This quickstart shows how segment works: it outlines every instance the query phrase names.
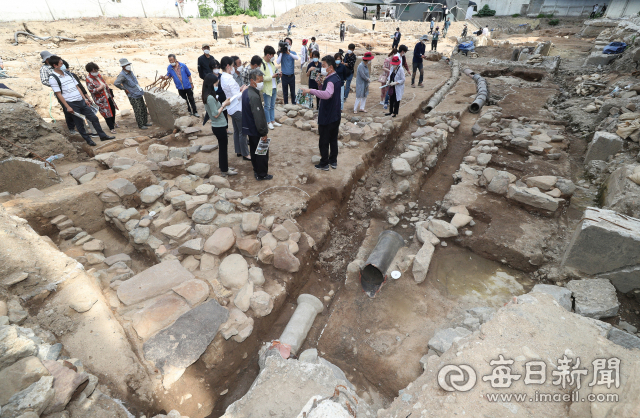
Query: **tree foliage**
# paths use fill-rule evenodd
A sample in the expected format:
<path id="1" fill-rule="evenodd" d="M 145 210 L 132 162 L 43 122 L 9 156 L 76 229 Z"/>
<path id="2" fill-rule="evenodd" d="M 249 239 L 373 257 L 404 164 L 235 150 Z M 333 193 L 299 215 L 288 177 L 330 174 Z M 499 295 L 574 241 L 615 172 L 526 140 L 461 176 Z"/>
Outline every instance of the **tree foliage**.
<path id="1" fill-rule="evenodd" d="M 495 10 L 491 10 L 488 5 L 486 5 L 478 11 L 477 16 L 480 17 L 490 17 L 495 15 L 496 13 L 496 11 Z"/>

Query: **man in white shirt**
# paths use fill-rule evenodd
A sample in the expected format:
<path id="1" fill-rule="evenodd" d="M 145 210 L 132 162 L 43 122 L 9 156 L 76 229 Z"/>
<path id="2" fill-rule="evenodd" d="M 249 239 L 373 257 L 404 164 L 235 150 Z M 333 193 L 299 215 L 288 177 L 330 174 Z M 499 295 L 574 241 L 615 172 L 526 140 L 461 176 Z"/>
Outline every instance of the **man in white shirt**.
<path id="1" fill-rule="evenodd" d="M 287 37 L 285 41 L 287 48 L 280 51 L 276 60 L 276 64 L 280 64 L 282 74 L 281 78 L 284 104 L 288 104 L 288 97 L 290 92 L 292 104 L 296 104 L 295 97 L 296 97 L 295 82 L 295 65 L 294 61 L 299 60 L 298 55 L 293 51 L 291 51 L 292 39 Z"/>
<path id="2" fill-rule="evenodd" d="M 593 10 L 590 16 L 590 18 L 595 18 L 596 14 L 597 14 L 599 7 L 598 3 L 597 5 L 596 3 L 593 8 Z"/>
<path id="3" fill-rule="evenodd" d="M 231 74 L 235 71 L 233 59 L 227 55 L 221 59 L 220 64 L 221 69 L 220 78 L 220 85 L 226 96 L 231 101 L 227 109 L 228 114 L 232 120 L 234 139 L 234 146 L 237 157 L 243 157 L 244 160 L 250 160 L 250 153 L 247 141 L 247 137 L 242 132 L 242 110 L 241 93 L 248 87 L 244 85 L 241 88 Z"/>
<path id="4" fill-rule="evenodd" d="M 490 36 L 490 32 L 488 28 L 488 26 L 486 26 L 482 31 L 482 35 L 483 35 L 488 38 Z"/>
<path id="5" fill-rule="evenodd" d="M 60 102 L 67 112 L 73 116 L 78 131 L 85 141 L 91 146 L 97 145 L 91 139 L 84 128 L 84 121 L 78 115 L 83 115 L 87 120 L 91 122 L 100 138 L 103 141 L 116 138 L 106 134 L 101 127 L 99 120 L 91 108 L 91 102 L 82 92 L 75 78 L 66 71 L 62 59 L 56 55 L 49 57 L 49 63 L 53 69 L 49 79 L 49 84 Z"/>

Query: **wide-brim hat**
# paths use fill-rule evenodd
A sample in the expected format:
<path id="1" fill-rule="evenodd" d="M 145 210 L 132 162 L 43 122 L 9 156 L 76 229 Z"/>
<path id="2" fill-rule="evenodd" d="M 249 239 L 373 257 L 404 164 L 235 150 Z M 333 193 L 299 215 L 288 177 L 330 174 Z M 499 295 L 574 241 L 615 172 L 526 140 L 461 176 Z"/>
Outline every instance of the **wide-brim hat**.
<path id="1" fill-rule="evenodd" d="M 364 55 L 362 59 L 366 61 L 369 61 L 374 59 L 375 57 L 371 52 L 367 51 Z"/>
<path id="2" fill-rule="evenodd" d="M 203 43 L 202 46 L 202 48 L 207 47 L 208 47 L 211 45 L 207 43 Z"/>
<path id="3" fill-rule="evenodd" d="M 302 41 L 302 45 L 306 45 L 308 42 L 308 40 L 307 39 L 303 39 Z"/>
<path id="4" fill-rule="evenodd" d="M 122 67 L 132 64 L 131 63 L 127 58 L 123 58 L 119 60 L 121 68 Z"/>
<path id="5" fill-rule="evenodd" d="M 400 65 L 401 61 L 399 57 L 398 56 L 394 56 L 391 61 L 391 64 L 394 65 Z"/>
<path id="6" fill-rule="evenodd" d="M 428 40 L 428 35 L 424 35 L 419 39 L 424 40 Z"/>
<path id="7" fill-rule="evenodd" d="M 49 58 L 54 55 L 50 53 L 51 52 L 45 50 L 40 53 L 41 58 L 43 63 Z"/>

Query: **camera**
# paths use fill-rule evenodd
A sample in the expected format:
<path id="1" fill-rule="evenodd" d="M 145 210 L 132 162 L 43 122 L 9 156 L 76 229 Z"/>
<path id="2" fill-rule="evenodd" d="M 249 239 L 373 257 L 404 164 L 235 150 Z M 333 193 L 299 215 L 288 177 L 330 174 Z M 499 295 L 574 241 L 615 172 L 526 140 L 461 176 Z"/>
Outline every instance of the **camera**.
<path id="1" fill-rule="evenodd" d="M 278 49 L 280 53 L 284 54 L 288 53 L 288 43 L 284 40 L 280 40 L 278 44 Z"/>

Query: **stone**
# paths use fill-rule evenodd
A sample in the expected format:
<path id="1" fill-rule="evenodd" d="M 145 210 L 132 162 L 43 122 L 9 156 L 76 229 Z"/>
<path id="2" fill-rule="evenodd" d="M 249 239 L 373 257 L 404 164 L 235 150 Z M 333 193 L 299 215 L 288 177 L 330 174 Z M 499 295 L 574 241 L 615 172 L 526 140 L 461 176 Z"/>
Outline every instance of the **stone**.
<path id="1" fill-rule="evenodd" d="M 148 147 L 147 154 L 147 159 L 154 162 L 159 163 L 167 160 L 169 150 L 167 146 L 158 144 L 152 144 Z"/>
<path id="2" fill-rule="evenodd" d="M 181 261 L 181 265 L 190 272 L 193 272 L 197 270 L 199 266 L 199 260 L 197 259 L 192 255 L 189 255 Z"/>
<path id="3" fill-rule="evenodd" d="M 234 305 L 243 312 L 247 312 L 250 307 L 251 298 L 253 294 L 253 283 L 247 282 L 240 290 L 237 294 L 234 299 Z"/>
<path id="4" fill-rule="evenodd" d="M 626 348 L 630 350 L 636 349 L 640 349 L 640 338 L 627 332 L 620 330 L 616 328 L 612 328 L 609 332 L 607 338 L 614 343 Z"/>
<path id="5" fill-rule="evenodd" d="M 290 234 L 289 232 L 284 226 L 280 225 L 276 225 L 272 230 L 272 235 L 279 241 L 287 241 L 289 238 Z"/>
<path id="6" fill-rule="evenodd" d="M 57 226 L 59 230 L 63 230 L 67 228 L 72 227 L 74 224 L 72 220 L 68 219 L 64 221 L 55 226 Z"/>
<path id="7" fill-rule="evenodd" d="M 17 197 L 25 199 L 37 199 L 45 197 L 45 193 L 36 188 L 31 188 L 17 195 Z"/>
<path id="8" fill-rule="evenodd" d="M 204 195 L 193 196 L 190 200 L 185 201 L 185 210 L 188 217 L 193 217 L 195 211 L 200 207 L 205 204 L 208 200 L 208 196 Z"/>
<path id="9" fill-rule="evenodd" d="M 53 378 L 53 387 L 55 394 L 44 412 L 50 414 L 63 411 L 78 387 L 89 379 L 88 375 L 85 372 L 79 373 L 58 362 L 50 360 L 44 360 L 43 363 Z"/>
<path id="10" fill-rule="evenodd" d="M 194 255 L 198 255 L 202 254 L 203 249 L 204 245 L 204 239 L 199 237 L 199 238 L 192 239 L 187 241 L 178 248 L 178 252 L 181 254 Z"/>
<path id="11" fill-rule="evenodd" d="M 228 214 L 234 212 L 235 208 L 235 205 L 230 202 L 226 200 L 218 200 L 214 205 L 216 210 L 222 213 Z"/>
<path id="12" fill-rule="evenodd" d="M 128 254 L 120 253 L 122 254 L 118 254 L 105 258 L 104 263 L 110 266 L 114 265 L 115 263 L 122 262 L 128 265 L 129 266 L 131 266 L 131 258 Z"/>
<path id="13" fill-rule="evenodd" d="M 254 238 L 243 238 L 236 240 L 236 244 L 241 253 L 246 256 L 253 257 L 257 256 L 261 247 L 260 241 Z"/>
<path id="14" fill-rule="evenodd" d="M 416 224 L 416 236 L 419 242 L 423 244 L 427 242 L 431 243 L 432 245 L 436 245 L 440 243 L 440 240 L 432 232 L 427 229 L 428 225 L 428 222 L 420 222 Z"/>
<path id="15" fill-rule="evenodd" d="M 245 286 L 248 281 L 249 274 L 248 269 L 248 265 L 244 257 L 238 254 L 231 254 L 223 259 L 219 267 L 218 274 L 220 283 L 227 288 L 232 289 L 240 289 Z"/>
<path id="16" fill-rule="evenodd" d="M 204 163 L 196 163 L 187 168 L 187 171 L 192 174 L 201 177 L 206 177 L 211 169 L 211 165 Z"/>
<path id="17" fill-rule="evenodd" d="M 5 368 L 0 371 L 0 405 L 6 405 L 11 397 L 15 394 L 25 389 L 35 382 L 39 381 L 41 377 L 49 375 L 49 372 L 38 358 L 34 356 L 30 356 L 21 359 L 15 363 Z"/>
<path id="18" fill-rule="evenodd" d="M 433 233 L 436 237 L 441 238 L 446 238 L 456 236 L 459 234 L 457 228 L 448 222 L 436 219 L 432 219 L 428 224 L 428 230 Z"/>
<path id="19" fill-rule="evenodd" d="M 453 216 L 456 214 L 470 215 L 466 207 L 462 205 L 457 205 L 459 206 L 453 206 L 448 209 L 447 208 L 447 213 L 449 216 Z M 484 169 L 486 170 L 484 171 L 488 170 L 490 169 Z"/>
<path id="20" fill-rule="evenodd" d="M 84 251 L 103 251 L 105 248 L 104 242 L 100 240 L 96 239 L 95 239 L 88 242 L 84 243 L 82 247 Z"/>
<path id="21" fill-rule="evenodd" d="M 402 158 L 394 158 L 391 165 L 392 171 L 396 174 L 403 177 L 411 175 L 412 173 L 411 167 L 408 161 Z"/>
<path id="22" fill-rule="evenodd" d="M 53 400 L 56 392 L 53 388 L 54 376 L 42 376 L 38 381 L 32 384 L 27 388 L 13 395 L 7 404 L 2 407 L 2 412 L 0 416 L 3 418 L 16 418 L 25 413 L 32 412 L 39 416 L 41 415 Z"/>
<path id="23" fill-rule="evenodd" d="M 274 259 L 273 263 L 275 268 L 286 271 L 290 273 L 293 273 L 298 271 L 300 267 L 300 263 L 299 259 L 294 256 L 291 252 L 288 245 L 282 244 L 278 245 L 274 252 Z"/>
<path id="24" fill-rule="evenodd" d="M 216 189 L 215 185 L 209 184 L 202 184 L 197 187 L 196 187 L 195 191 L 197 194 L 204 195 L 210 195 L 214 193 Z"/>
<path id="25" fill-rule="evenodd" d="M 226 322 L 229 316 L 229 311 L 212 299 L 192 309 L 176 320 L 174 324 L 158 333 L 143 344 L 144 359 L 151 361 L 165 375 L 173 375 L 173 381 L 177 380 L 182 374 L 184 370 L 200 358 L 217 333 L 221 325 Z M 165 384 L 169 383 L 165 377 Z"/>
<path id="26" fill-rule="evenodd" d="M 11 298 L 7 303 L 8 314 L 9 322 L 12 324 L 21 324 L 28 316 L 27 311 L 23 309 L 18 298 Z"/>
<path id="27" fill-rule="evenodd" d="M 184 298 L 186 300 L 190 307 L 194 307 L 205 301 L 209 295 L 210 290 L 208 284 L 201 280 L 195 279 L 193 280 L 188 280 L 173 288 L 173 291 Z"/>
<path id="28" fill-rule="evenodd" d="M 553 285 L 541 284 L 536 284 L 531 291 L 533 293 L 545 293 L 550 295 L 565 309 L 570 312 L 572 311 L 572 307 L 573 303 L 572 298 L 572 293 L 569 289 L 562 287 Z"/>
<path id="29" fill-rule="evenodd" d="M 268 233 L 262 237 L 261 240 L 262 247 L 268 247 L 273 251 L 277 247 L 278 243 L 278 241 L 272 233 Z"/>
<path id="30" fill-rule="evenodd" d="M 452 225 L 457 228 L 461 228 L 469 224 L 473 219 L 471 216 L 458 213 L 453 216 L 453 217 L 450 223 Z"/>
<path id="31" fill-rule="evenodd" d="M 169 149 L 168 158 L 169 160 L 174 159 L 189 160 L 190 153 L 188 147 L 170 147 Z"/>
<path id="32" fill-rule="evenodd" d="M 92 172 L 84 175 L 78 179 L 79 184 L 85 184 L 89 182 L 95 178 L 97 174 L 96 172 Z"/>
<path id="33" fill-rule="evenodd" d="M 135 185 L 128 180 L 123 178 L 118 178 L 108 183 L 107 186 L 109 189 L 120 197 L 124 197 L 133 194 L 137 192 Z"/>
<path id="34" fill-rule="evenodd" d="M 262 286 L 265 282 L 264 274 L 262 269 L 258 267 L 251 267 L 249 270 L 249 281 L 253 283 L 256 286 Z"/>
<path id="35" fill-rule="evenodd" d="M 273 264 L 274 260 L 274 255 L 273 250 L 268 246 L 264 246 L 264 244 L 258 253 L 258 260 L 265 264 Z"/>
<path id="36" fill-rule="evenodd" d="M 208 145 L 203 145 L 200 150 L 200 151 L 205 153 L 209 153 L 219 148 L 219 145 L 217 144 L 210 144 Z"/>
<path id="37" fill-rule="evenodd" d="M 195 223 L 200 224 L 207 224 L 211 222 L 217 215 L 214 205 L 206 203 L 200 206 L 193 212 L 192 219 Z"/>
<path id="38" fill-rule="evenodd" d="M 558 200 L 540 191 L 536 188 L 519 187 L 511 183 L 508 188 L 507 197 L 511 199 L 532 207 L 544 210 L 550 212 L 555 212 L 558 208 L 559 204 Z"/>
<path id="39" fill-rule="evenodd" d="M 556 176 L 536 176 L 534 177 L 528 177 L 525 181 L 528 187 L 536 187 L 539 189 L 548 191 L 554 188 L 557 181 L 558 180 Z"/>
<path id="40" fill-rule="evenodd" d="M 82 177 L 89 173 L 94 172 L 94 173 L 98 170 L 94 167 L 89 165 L 81 165 L 69 171 L 69 175 L 71 175 L 75 180 L 79 180 Z"/>
<path id="41" fill-rule="evenodd" d="M 428 343 L 428 347 L 432 349 L 441 355 L 445 352 L 456 342 L 470 335 L 471 331 L 461 327 L 455 328 L 449 328 L 437 331 L 434 336 L 430 339 Z"/>
<path id="42" fill-rule="evenodd" d="M 569 267 L 590 275 L 609 274 L 613 284 L 621 292 L 626 293 L 638 287 L 639 279 L 626 281 L 622 274 L 619 280 L 613 278 L 619 270 L 627 269 L 638 264 L 637 257 L 640 240 L 640 220 L 621 215 L 614 211 L 596 208 L 587 208 L 580 222 L 576 228 L 562 260 L 562 267 Z M 634 279 L 630 275 L 627 279 Z"/>
<path id="43" fill-rule="evenodd" d="M 99 253 L 85 253 L 85 256 L 87 260 L 87 264 L 92 265 L 103 263 L 105 258 L 103 254 Z"/>
<path id="44" fill-rule="evenodd" d="M 492 157 L 491 154 L 481 153 L 476 157 L 476 161 L 478 165 L 485 166 L 490 162 Z"/>
<path id="45" fill-rule="evenodd" d="M 179 177 L 175 179 L 176 186 L 181 190 L 189 194 L 194 193 L 196 188 L 203 183 L 203 179 L 197 176 L 193 175 L 184 175 Z"/>
<path id="46" fill-rule="evenodd" d="M 220 255 L 226 252 L 233 247 L 236 241 L 236 236 L 232 229 L 228 227 L 223 227 L 217 229 L 206 241 L 204 245 L 204 251 L 216 255 Z"/>
<path id="47" fill-rule="evenodd" d="M 125 210 L 124 210 L 117 215 L 117 218 L 120 222 L 125 223 L 132 219 L 140 219 L 140 214 L 137 209 L 133 208 L 129 208 Z"/>
<path id="48" fill-rule="evenodd" d="M 617 299 L 615 288 L 607 279 L 585 279 L 583 280 L 572 280 L 567 283 L 566 288 L 572 292 L 575 300 L 575 313 L 588 317 L 598 319 L 611 317 L 617 315 L 620 305 Z"/>
<path id="49" fill-rule="evenodd" d="M 194 198 L 192 196 L 187 194 L 184 194 L 171 198 L 171 206 L 176 210 L 181 210 L 186 211 L 186 202 Z"/>
<path id="50" fill-rule="evenodd" d="M 179 240 L 182 238 L 190 231 L 191 227 L 189 224 L 179 224 L 166 227 L 161 230 L 161 233 L 172 239 Z"/>
<path id="51" fill-rule="evenodd" d="M 209 183 L 213 185 L 219 189 L 226 188 L 230 188 L 230 185 L 229 180 L 221 176 L 216 175 L 212 175 L 209 179 Z"/>
<path id="52" fill-rule="evenodd" d="M 120 285 L 117 290 L 118 298 L 126 305 L 131 305 L 161 294 L 165 293 L 185 281 L 193 279 L 193 275 L 181 265 L 179 261 L 174 259 L 164 261 L 145 270 L 137 274 Z"/>
<path id="53" fill-rule="evenodd" d="M 410 165 L 414 165 L 415 164 L 419 161 L 421 156 L 419 152 L 413 151 L 407 151 L 409 152 L 405 152 L 400 155 L 400 158 L 405 159 Z"/>
<path id="54" fill-rule="evenodd" d="M 227 340 L 232 337 L 235 342 L 241 343 L 252 333 L 254 321 L 243 312 L 236 308 L 231 308 L 229 312 L 228 320 L 220 326 L 220 334 Z"/>
<path id="55" fill-rule="evenodd" d="M 151 204 L 164 195 L 164 187 L 157 185 L 151 185 L 141 190 L 140 194 L 140 198 L 143 203 L 147 204 Z"/>
<path id="56" fill-rule="evenodd" d="M 576 187 L 574 183 L 570 180 L 565 179 L 561 178 L 558 178 L 557 183 L 556 181 L 555 187 L 559 189 L 561 192 L 563 196 L 567 196 L 568 197 L 573 195 L 576 189 Z"/>
<path id="57" fill-rule="evenodd" d="M 250 306 L 252 310 L 257 316 L 262 317 L 266 316 L 270 314 L 273 308 L 274 304 L 273 300 L 269 294 L 263 291 L 257 291 L 252 294 L 250 301 Z"/>
<path id="58" fill-rule="evenodd" d="M 435 247 L 429 242 L 425 242 L 422 247 L 418 252 L 413 260 L 412 271 L 414 279 L 417 283 L 422 283 L 426 278 L 430 263 L 435 250 Z"/>
<path id="59" fill-rule="evenodd" d="M 233 227 L 237 225 L 241 225 L 242 219 L 242 214 L 236 213 L 225 215 L 220 215 L 216 217 L 213 224 L 219 227 Z"/>
<path id="60" fill-rule="evenodd" d="M 89 311 L 94 305 L 98 301 L 98 297 L 90 294 L 86 294 L 81 296 L 77 297 L 71 302 L 70 301 L 69 307 L 79 313 L 83 313 Z"/>
<path id="61" fill-rule="evenodd" d="M 29 273 L 23 272 L 15 272 L 15 273 L 8 275 L 2 282 L 3 285 L 8 287 L 14 285 L 23 281 L 27 279 L 29 275 Z M 0 316 L 4 316 L 5 315 L 0 315 Z"/>
<path id="62" fill-rule="evenodd" d="M 595 133 L 593 138 L 588 147 L 584 160 L 585 165 L 594 160 L 601 160 L 606 161 L 610 155 L 611 156 L 622 150 L 624 145 L 624 140 L 614 133 L 600 131 Z"/>
<path id="63" fill-rule="evenodd" d="M 243 232 L 248 233 L 254 232 L 258 230 L 258 227 L 262 221 L 262 214 L 254 212 L 245 212 L 242 216 L 242 228 Z"/>
<path id="64" fill-rule="evenodd" d="M 553 189 L 547 192 L 544 192 L 548 195 L 554 198 L 559 198 L 562 196 L 562 192 L 558 189 L 557 188 L 553 188 Z"/>

